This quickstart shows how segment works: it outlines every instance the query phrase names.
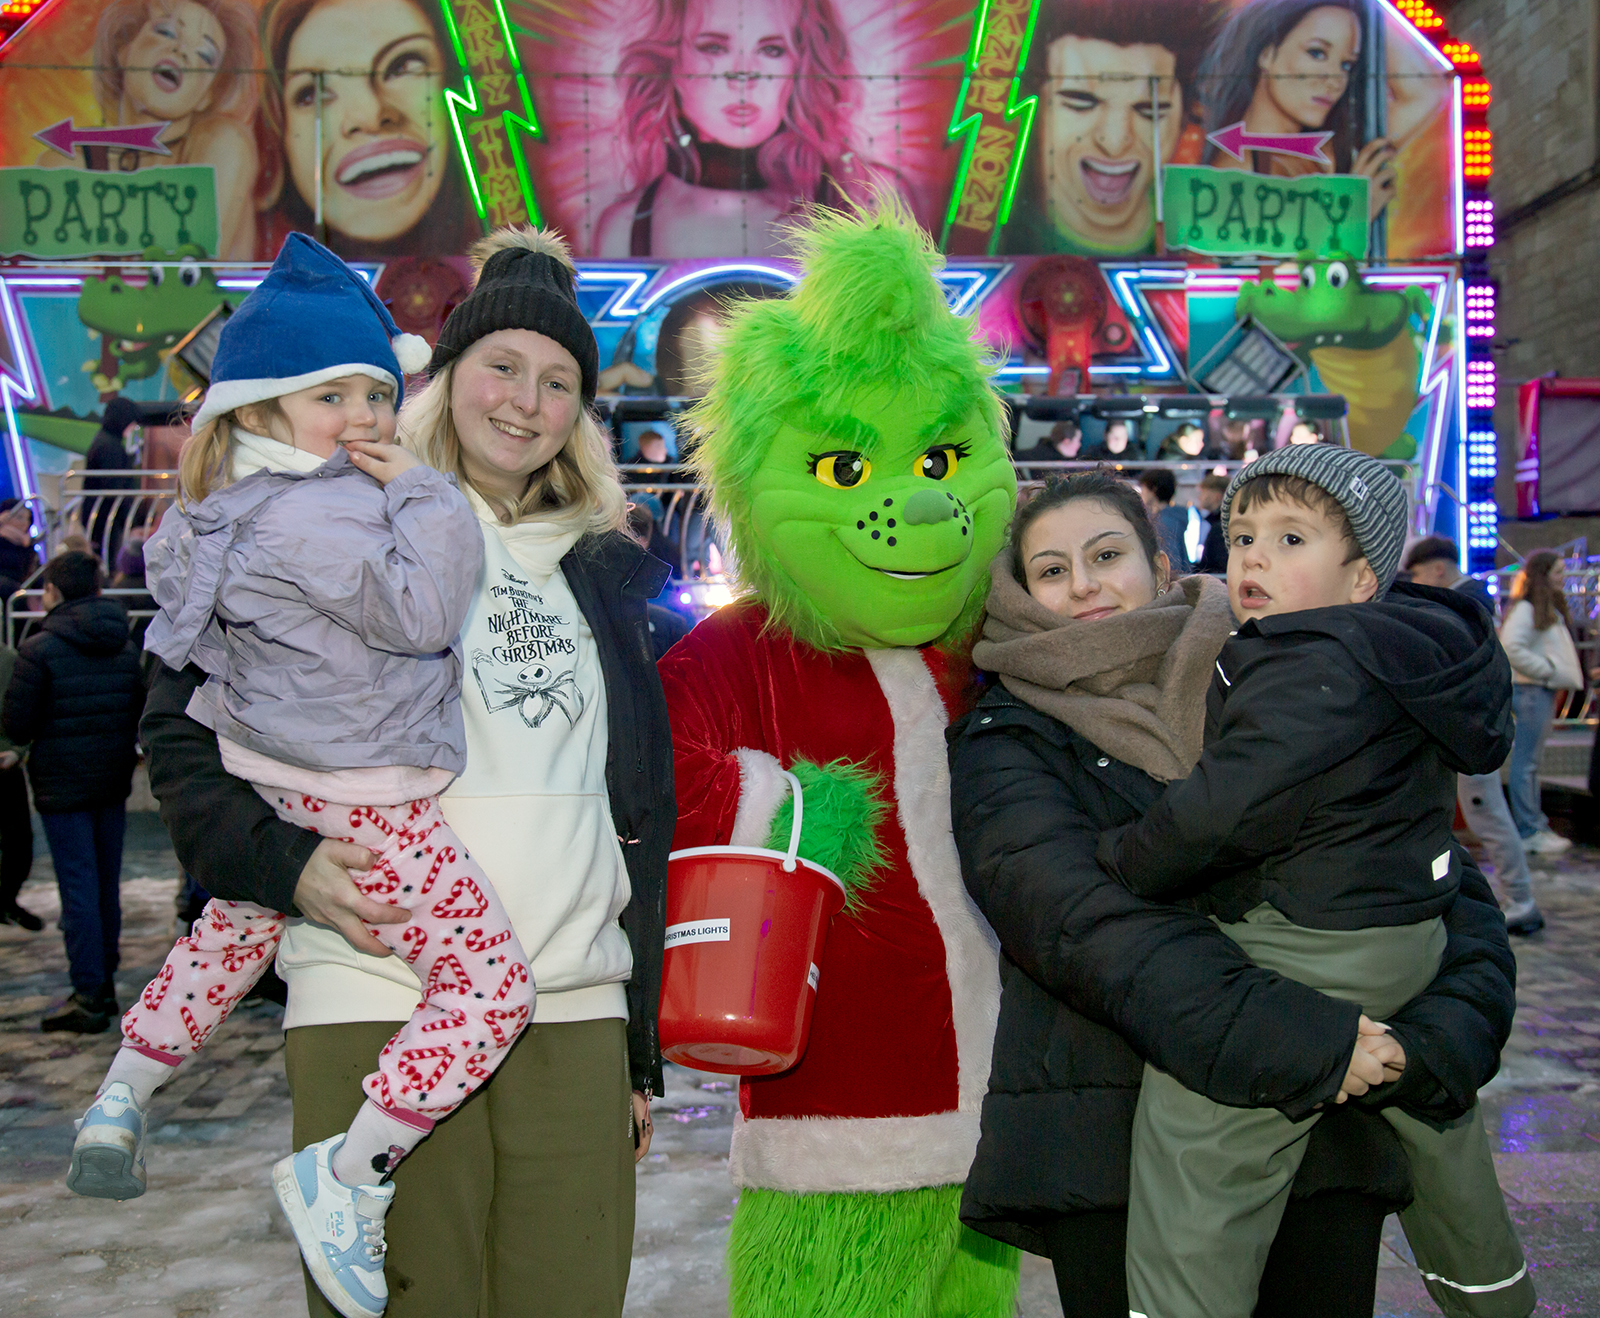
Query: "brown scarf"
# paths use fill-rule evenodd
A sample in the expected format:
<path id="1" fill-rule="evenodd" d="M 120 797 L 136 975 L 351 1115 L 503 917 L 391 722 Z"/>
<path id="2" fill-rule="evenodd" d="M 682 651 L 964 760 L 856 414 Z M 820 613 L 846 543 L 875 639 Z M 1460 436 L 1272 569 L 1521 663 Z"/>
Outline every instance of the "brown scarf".
<path id="1" fill-rule="evenodd" d="M 993 560 L 983 638 L 973 648 L 974 665 L 997 673 L 1011 694 L 1070 727 L 1110 755 L 1166 782 L 1187 776 L 1202 752 L 1205 696 L 1217 656 L 1234 627 L 1225 585 L 1214 577 L 1199 575 L 1179 578 L 1165 594 L 1136 609 L 1085 623 L 1061 617 L 1040 604 L 1013 578 L 1009 547 Z"/>

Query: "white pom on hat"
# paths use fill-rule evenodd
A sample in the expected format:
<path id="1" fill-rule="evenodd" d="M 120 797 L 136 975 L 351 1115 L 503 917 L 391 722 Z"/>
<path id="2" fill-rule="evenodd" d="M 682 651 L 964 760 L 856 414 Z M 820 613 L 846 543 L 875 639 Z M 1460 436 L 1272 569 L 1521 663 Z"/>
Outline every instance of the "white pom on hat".
<path id="1" fill-rule="evenodd" d="M 408 375 L 419 374 L 427 368 L 432 354 L 432 349 L 425 339 L 418 335 L 409 333 L 402 333 L 392 339 L 391 344 L 398 362 L 403 372 Z"/>

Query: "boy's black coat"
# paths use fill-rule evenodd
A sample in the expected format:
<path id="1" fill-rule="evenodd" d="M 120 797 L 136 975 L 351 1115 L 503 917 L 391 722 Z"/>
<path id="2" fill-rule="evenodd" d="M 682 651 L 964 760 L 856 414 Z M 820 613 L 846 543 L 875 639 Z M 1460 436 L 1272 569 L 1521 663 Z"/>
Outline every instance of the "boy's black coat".
<path id="1" fill-rule="evenodd" d="M 627 988 L 630 1012 L 628 1035 L 633 1087 L 662 1092 L 661 1061 L 657 1025 L 664 940 L 666 862 L 676 821 L 670 727 L 652 650 L 646 606 L 666 581 L 668 568 L 621 534 L 584 537 L 562 560 L 561 569 L 594 636 L 605 681 L 609 738 L 607 777 L 610 805 L 633 891 L 621 921 L 630 941 L 635 966 Z M 181 864 L 214 896 L 290 912 L 301 872 L 321 839 L 320 835 L 283 822 L 248 784 L 230 775 L 223 766 L 214 733 L 185 714 L 188 699 L 206 676 L 194 665 L 179 673 L 158 664 L 141 730 L 149 753 L 151 784 Z"/>
<path id="2" fill-rule="evenodd" d="M 39 632 L 22 642 L 0 716 L 6 735 L 18 745 L 32 743 L 27 768 L 36 806 L 42 813 L 91 810 L 119 804 L 128 798 L 135 761 L 138 723 L 144 699 L 138 652 L 129 644 L 129 619 L 120 604 L 99 595 L 58 604 L 45 618 Z"/>
<path id="3" fill-rule="evenodd" d="M 1358 1009 L 1254 966 L 1204 916 L 1137 898 L 1095 864 L 1101 830 L 1136 821 L 1161 793 L 1162 785 L 996 687 L 950 733 L 953 823 L 966 885 L 1001 941 L 1003 994 L 980 1142 L 963 1198 L 962 1218 L 975 1228 L 1037 1252 L 1043 1246 L 1036 1222 L 1047 1214 L 1126 1205 L 1132 1121 L 1144 1058 L 1220 1103 L 1276 1106 L 1295 1119 L 1334 1099 L 1355 1043 Z M 1494 1072 L 1514 1014 L 1514 966 L 1502 918 L 1481 875 L 1458 847 L 1462 895 L 1446 918 L 1450 941 L 1437 980 L 1392 1020 L 1410 1061 L 1404 1079 L 1372 1094 L 1373 1103 L 1396 1102 L 1419 1115 L 1443 1119 L 1459 1115 Z M 1385 1122 L 1346 1107 L 1317 1125 L 1294 1193 L 1346 1187 L 1403 1200 L 1408 1196 L 1403 1157 Z"/>
<path id="4" fill-rule="evenodd" d="M 1208 696 L 1206 750 L 1190 778 L 1170 787 L 1141 822 L 1106 838 L 1100 854 L 1108 869 L 1141 896 L 1189 899 L 1199 911 L 1233 922 L 1265 900 L 1301 927 L 1338 930 L 1411 924 L 1444 914 L 1455 897 L 1460 867 L 1444 861 L 1451 853 L 1457 773 L 1491 773 L 1505 760 L 1511 745 L 1511 670 L 1488 617 L 1475 602 L 1455 591 L 1401 584 L 1384 601 L 1286 614 L 1247 622 L 1223 648 Z"/>

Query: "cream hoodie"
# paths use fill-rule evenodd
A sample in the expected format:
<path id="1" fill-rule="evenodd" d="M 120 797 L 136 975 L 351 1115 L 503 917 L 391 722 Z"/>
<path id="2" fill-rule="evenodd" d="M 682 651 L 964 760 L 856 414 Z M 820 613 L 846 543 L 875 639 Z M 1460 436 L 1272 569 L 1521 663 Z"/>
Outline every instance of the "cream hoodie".
<path id="1" fill-rule="evenodd" d="M 444 816 L 494 885 L 528 956 L 537 994 L 536 1023 L 627 1017 L 625 986 L 632 972 L 631 948 L 618 920 L 632 893 L 611 816 L 605 776 L 608 736 L 604 682 L 596 645 L 558 565 L 580 533 L 533 521 L 505 528 L 470 490 L 466 491 L 485 534 L 485 566 L 461 640 L 467 669 L 462 698 L 466 727 L 467 769 L 441 798 Z M 296 919 L 285 936 L 277 963 L 290 988 L 285 1027 L 370 1020 L 404 1021 L 417 1006 L 421 984 L 400 958 L 358 954 L 334 931 Z"/>

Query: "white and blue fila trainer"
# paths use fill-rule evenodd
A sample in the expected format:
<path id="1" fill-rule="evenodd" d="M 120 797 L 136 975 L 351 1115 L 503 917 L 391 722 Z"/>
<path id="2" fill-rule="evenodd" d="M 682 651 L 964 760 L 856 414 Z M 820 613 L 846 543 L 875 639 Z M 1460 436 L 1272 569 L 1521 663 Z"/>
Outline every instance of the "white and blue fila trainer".
<path id="1" fill-rule="evenodd" d="M 392 1183 L 346 1186 L 331 1171 L 331 1157 L 346 1137 L 341 1134 L 311 1145 L 278 1162 L 273 1169 L 273 1186 L 307 1267 L 325 1298 L 345 1318 L 378 1318 L 386 1309 L 384 1219 L 395 1193 Z"/>
<path id="2" fill-rule="evenodd" d="M 74 1194 L 124 1201 L 144 1195 L 146 1187 L 146 1172 L 143 1155 L 143 1145 L 146 1133 L 146 1115 L 128 1084 L 119 1081 L 108 1085 L 77 1124 L 78 1131 L 73 1148 L 66 1185 Z"/>

